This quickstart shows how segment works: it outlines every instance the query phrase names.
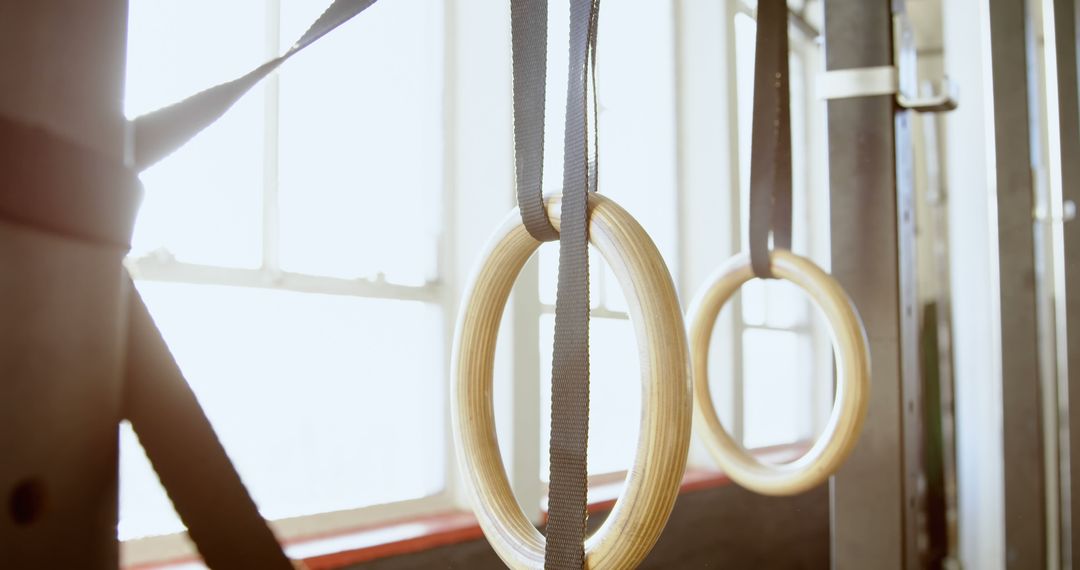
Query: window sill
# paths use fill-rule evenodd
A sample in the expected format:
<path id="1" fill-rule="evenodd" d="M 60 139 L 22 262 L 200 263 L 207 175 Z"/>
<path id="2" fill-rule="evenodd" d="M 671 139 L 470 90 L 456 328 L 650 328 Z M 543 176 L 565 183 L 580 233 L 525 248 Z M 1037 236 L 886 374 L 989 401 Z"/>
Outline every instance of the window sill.
<path id="1" fill-rule="evenodd" d="M 449 511 L 400 521 L 369 526 L 327 535 L 286 542 L 286 552 L 291 558 L 304 560 L 310 570 L 331 570 L 378 559 L 423 551 L 428 549 L 480 539 L 483 534 L 473 514 L 467 511 Z M 595 478 L 590 485 L 589 513 L 603 512 L 612 508 L 622 488 L 623 473 Z M 680 487 L 680 494 L 724 486 L 731 483 L 730 478 L 716 469 L 688 468 Z M 809 448 L 808 444 L 796 443 L 752 450 L 755 456 L 766 461 L 780 463 L 798 458 Z M 124 570 L 202 570 L 206 567 L 195 558 L 156 564 L 129 566 Z"/>

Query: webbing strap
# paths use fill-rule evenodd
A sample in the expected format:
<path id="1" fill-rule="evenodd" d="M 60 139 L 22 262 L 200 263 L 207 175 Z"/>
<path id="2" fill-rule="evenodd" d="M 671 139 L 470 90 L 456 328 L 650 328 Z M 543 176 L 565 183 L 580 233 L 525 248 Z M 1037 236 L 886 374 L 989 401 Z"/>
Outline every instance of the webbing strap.
<path id="1" fill-rule="evenodd" d="M 594 0 L 572 0 L 570 6 L 570 47 L 564 145 L 564 173 L 560 236 L 560 252 L 552 372 L 549 509 L 546 537 L 545 568 L 561 570 L 584 568 L 584 544 L 587 521 L 587 454 L 589 395 L 589 322 L 588 195 L 590 188 L 590 172 L 595 163 L 589 156 L 588 78 L 598 2 Z"/>
<path id="2" fill-rule="evenodd" d="M 134 122 L 134 161 L 136 170 L 143 170 L 175 151 L 219 118 L 246 93 L 283 63 L 325 35 L 374 4 L 377 0 L 335 0 L 293 45 L 284 54 L 269 61 L 237 79 L 212 87 L 171 105 L 136 118 Z"/>
<path id="3" fill-rule="evenodd" d="M 788 50 L 788 25 L 786 0 L 758 0 L 753 107 L 750 185 L 749 228 L 749 244 L 753 271 L 758 278 L 772 278 L 769 256 L 769 237 L 771 232 L 773 249 L 791 249 L 792 199 L 792 171 Z"/>
<path id="4" fill-rule="evenodd" d="M 544 148 L 548 9 L 547 0 L 511 0 L 513 71 L 513 98 L 517 202 L 525 227 L 534 238 L 543 242 L 557 240 L 559 236 L 549 221 L 544 207 L 542 189 Z"/>
<path id="5" fill-rule="evenodd" d="M 285 570 L 293 568 L 258 511 L 140 299 L 132 286 L 127 375 L 125 381 L 125 412 L 188 531 L 209 566 L 218 569 L 264 568 Z M 140 117 L 134 120 L 135 168 L 141 171 L 177 149 L 224 114 L 241 97 L 286 60 L 374 4 L 376 0 L 335 0 L 285 54 L 269 61 L 240 78 L 215 86 L 170 106 Z"/>
<path id="6" fill-rule="evenodd" d="M 546 530 L 545 568 L 578 570 L 584 566 L 584 543 L 587 519 L 587 464 L 589 356 L 588 352 L 589 286 L 587 193 L 596 190 L 597 169 L 595 74 L 596 37 L 599 0 L 571 0 L 569 73 L 564 142 L 564 181 L 560 236 L 551 226 L 544 207 L 542 195 L 543 144 L 545 111 L 547 28 L 547 0 L 511 0 L 513 48 L 515 140 L 518 203 L 524 225 L 535 239 L 542 241 L 561 239 L 552 372 L 549 509 Z M 590 158 L 589 107 L 592 103 L 592 154 Z M 593 82 L 593 99 L 589 101 L 589 80 Z"/>
<path id="7" fill-rule="evenodd" d="M 216 570 L 238 570 L 252 568 L 271 570 L 292 570 L 292 566 L 261 516 L 226 453 L 133 284 L 129 281 L 127 361 L 124 382 L 124 412 L 191 537 L 207 565 Z"/>

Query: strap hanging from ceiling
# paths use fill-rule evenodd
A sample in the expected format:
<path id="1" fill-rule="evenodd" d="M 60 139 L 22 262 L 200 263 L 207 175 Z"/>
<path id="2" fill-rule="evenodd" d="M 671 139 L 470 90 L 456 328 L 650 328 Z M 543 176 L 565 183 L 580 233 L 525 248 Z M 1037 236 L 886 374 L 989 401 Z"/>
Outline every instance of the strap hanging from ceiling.
<path id="1" fill-rule="evenodd" d="M 550 459 L 549 512 L 546 535 L 545 567 L 552 569 L 579 569 L 584 567 L 584 544 L 587 520 L 587 452 L 589 397 L 589 359 L 588 340 L 589 322 L 588 195 L 590 188 L 590 162 L 588 148 L 588 62 L 596 3 L 592 0 L 572 0 L 570 15 L 570 59 L 567 96 L 564 151 L 564 172 L 558 286 L 557 290 L 552 375 Z"/>
<path id="2" fill-rule="evenodd" d="M 543 203 L 543 192 L 542 188 L 545 128 L 548 1 L 513 0 L 511 5 L 513 69 L 513 92 L 516 186 L 517 201 L 524 225 L 534 238 L 542 242 L 558 240 L 558 234 L 548 219 Z"/>
<path id="3" fill-rule="evenodd" d="M 560 239 L 560 253 L 552 373 L 549 510 L 546 537 L 545 564 L 546 568 L 583 569 L 587 513 L 587 449 L 589 398 L 588 330 L 589 326 L 588 193 L 596 190 L 597 159 L 589 154 L 589 78 L 595 83 L 595 48 L 599 0 L 572 0 L 570 4 L 570 36 L 568 82 L 564 142 L 564 175 L 560 234 L 551 226 L 542 200 L 542 180 L 546 69 L 547 2 L 516 0 L 511 3 L 513 42 L 515 123 L 515 140 L 519 207 L 525 227 L 539 242 Z M 594 97 L 592 118 L 594 130 L 597 122 Z"/>
<path id="4" fill-rule="evenodd" d="M 129 297 L 127 355 L 124 382 L 124 411 L 169 497 L 205 563 L 215 570 L 238 570 L 248 568 L 271 570 L 291 570 L 295 567 L 284 554 L 272 531 L 265 523 L 159 331 L 133 283 L 129 281 L 127 287 Z"/>
<path id="5" fill-rule="evenodd" d="M 134 141 L 134 168 L 140 172 L 178 149 L 219 118 L 246 93 L 287 60 L 374 4 L 377 0 L 335 0 L 293 45 L 284 54 L 265 63 L 241 77 L 202 91 L 174 104 L 138 117 L 133 121 Z"/>
<path id="6" fill-rule="evenodd" d="M 760 493 L 779 496 L 800 493 L 823 483 L 841 466 L 857 443 L 867 411 L 870 377 L 869 349 L 862 323 L 854 304 L 837 281 L 810 260 L 792 253 L 792 162 L 788 57 L 788 14 L 786 0 L 758 0 L 750 178 L 749 254 L 739 253 L 719 268 L 691 303 L 689 311 L 691 352 L 694 370 L 695 409 L 705 444 L 716 460 L 736 483 Z M 752 457 L 724 428 L 713 405 L 708 379 L 709 349 L 717 317 L 741 285 L 755 277 L 783 279 L 803 289 L 827 316 L 836 353 L 836 399 L 825 430 L 807 453 L 797 461 L 779 468 Z"/>
<path id="7" fill-rule="evenodd" d="M 207 563 L 216 568 L 293 568 L 266 525 L 176 365 L 132 285 L 130 286 L 132 323 L 127 376 L 125 380 L 125 412 L 189 532 Z M 376 0 L 335 0 L 285 54 L 269 61 L 240 78 L 216 86 L 134 120 L 134 170 L 142 170 L 178 149 L 223 115 L 240 98 L 285 61 L 374 4 Z"/>
<path id="8" fill-rule="evenodd" d="M 769 256 L 771 234 L 772 248 L 790 250 L 792 217 L 792 165 L 788 47 L 788 12 L 785 0 L 759 0 L 758 5 L 753 104 L 749 210 L 749 246 L 754 274 L 760 278 L 773 278 Z"/>
<path id="9" fill-rule="evenodd" d="M 554 241 L 559 237 L 546 215 L 543 204 L 543 172 L 546 99 L 547 43 L 548 9 L 547 0 L 512 0 L 511 5 L 513 65 L 513 89 L 516 189 L 517 201 L 525 227 L 534 238 L 541 242 Z M 590 146 L 592 150 L 588 175 L 590 191 L 596 191 L 598 186 L 598 105 L 596 93 L 596 44 L 599 9 L 599 0 L 594 0 L 589 30 L 588 60 L 587 64 L 591 89 L 590 108 L 592 123 Z"/>

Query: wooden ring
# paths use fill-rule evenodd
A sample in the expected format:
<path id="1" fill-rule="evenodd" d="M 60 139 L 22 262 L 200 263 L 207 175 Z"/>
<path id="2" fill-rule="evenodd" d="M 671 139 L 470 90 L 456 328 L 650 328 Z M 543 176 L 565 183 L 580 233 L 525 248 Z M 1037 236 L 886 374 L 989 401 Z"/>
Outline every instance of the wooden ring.
<path id="1" fill-rule="evenodd" d="M 657 248 L 639 224 L 623 209 L 603 195 L 589 194 L 590 240 L 614 271 L 624 292 L 638 340 L 642 387 L 642 408 L 638 448 L 618 501 L 605 522 L 584 544 L 586 569 L 619 569 L 636 567 L 650 551 L 666 523 L 678 493 L 687 458 L 692 422 L 692 389 L 685 327 L 672 279 Z M 492 395 L 496 339 L 505 304 L 520 270 L 540 245 L 525 229 L 515 208 L 495 234 L 468 286 L 458 318 L 453 358 L 452 417 L 459 461 L 481 528 L 504 563 L 514 569 L 539 569 L 544 567 L 545 539 L 521 510 L 510 487 L 497 442 Z M 560 198 L 547 198 L 546 207 L 553 226 L 559 230 Z"/>
<path id="2" fill-rule="evenodd" d="M 770 253 L 772 271 L 777 278 L 788 280 L 806 291 L 827 317 L 837 365 L 835 402 L 825 430 L 807 453 L 793 462 L 777 465 L 759 462 L 728 434 L 719 419 L 710 394 L 708 379 L 708 354 L 713 327 L 722 307 L 743 284 L 754 278 L 749 255 L 739 254 L 720 267 L 710 279 L 710 284 L 692 303 L 689 313 L 691 321 L 689 333 L 694 374 L 695 424 L 716 462 L 735 482 L 748 489 L 767 495 L 791 495 L 806 491 L 824 482 L 839 468 L 856 444 L 867 412 L 870 376 L 870 358 L 865 332 L 855 306 L 836 280 L 809 260 L 785 250 L 777 250 Z"/>

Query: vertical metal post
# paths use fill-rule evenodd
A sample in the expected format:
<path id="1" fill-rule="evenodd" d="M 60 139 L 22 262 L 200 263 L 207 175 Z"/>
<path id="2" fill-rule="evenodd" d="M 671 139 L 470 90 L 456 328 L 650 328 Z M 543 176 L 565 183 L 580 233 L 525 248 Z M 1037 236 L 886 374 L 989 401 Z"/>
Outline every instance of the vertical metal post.
<path id="1" fill-rule="evenodd" d="M 1078 3 L 1074 0 L 1046 0 L 1046 25 L 1049 95 L 1056 96 L 1057 106 L 1050 105 L 1050 173 L 1053 201 L 1051 217 L 1055 226 L 1054 241 L 1058 251 L 1055 262 L 1058 333 L 1059 420 L 1064 431 L 1060 448 L 1062 511 L 1061 515 L 1062 537 L 1062 568 L 1072 568 L 1080 538 L 1080 448 L 1080 415 L 1075 413 L 1080 407 L 1080 223 L 1070 219 L 1074 214 L 1067 213 L 1065 205 L 1070 203 L 1073 210 L 1080 201 L 1080 106 L 1078 67 Z"/>
<path id="2" fill-rule="evenodd" d="M 0 220 L 0 568 L 117 568 L 117 460 L 127 283 L 121 264 L 124 250 L 90 245 Z M 120 161 L 124 147 L 123 89 L 128 1 L 114 0 L 90 3 L 74 0 L 44 2 L 0 2 L 0 115 L 34 125 Z"/>
<path id="3" fill-rule="evenodd" d="M 1032 216 L 1035 204 L 1030 135 L 1032 131 L 1029 101 L 1030 20 L 1026 2 L 1011 0 L 990 0 L 989 9 L 993 128 L 993 159 L 996 165 L 996 207 L 999 320 L 1002 393 L 1005 555 L 1006 568 L 1045 568 L 1049 562 L 1046 550 L 1045 483 L 1037 314 L 1038 276 L 1035 258 L 1035 230 Z"/>
<path id="4" fill-rule="evenodd" d="M 897 108 L 894 120 L 896 168 L 898 272 L 900 297 L 900 369 L 902 403 L 903 455 L 903 495 L 905 568 L 921 568 L 925 566 L 925 549 L 921 548 L 920 534 L 926 531 L 926 499 L 921 482 L 924 478 L 925 462 L 924 400 L 919 332 L 920 325 L 918 299 L 915 179 L 915 148 L 913 133 L 916 112 Z M 907 16 L 905 0 L 893 0 L 892 5 L 894 40 L 894 60 L 897 67 L 900 94 L 918 96 L 917 57 L 914 34 Z"/>
<path id="5" fill-rule="evenodd" d="M 895 569 L 916 567 L 918 563 L 908 509 L 914 507 L 914 490 L 906 483 L 905 440 L 907 419 L 919 420 L 915 414 L 906 413 L 906 390 L 918 381 L 915 294 L 912 277 L 914 242 L 910 173 L 898 177 L 898 159 L 904 168 L 910 168 L 909 154 L 897 154 L 898 146 L 910 146 L 908 122 L 897 117 L 892 95 L 831 100 L 828 104 L 828 123 L 832 257 L 832 273 L 850 294 L 862 316 L 870 344 L 873 372 L 870 407 L 862 438 L 848 461 L 832 480 L 832 566 L 839 570 L 872 568 Z M 893 23 L 891 3 L 887 0 L 825 0 L 825 53 L 827 70 L 885 66 L 893 64 Z"/>

